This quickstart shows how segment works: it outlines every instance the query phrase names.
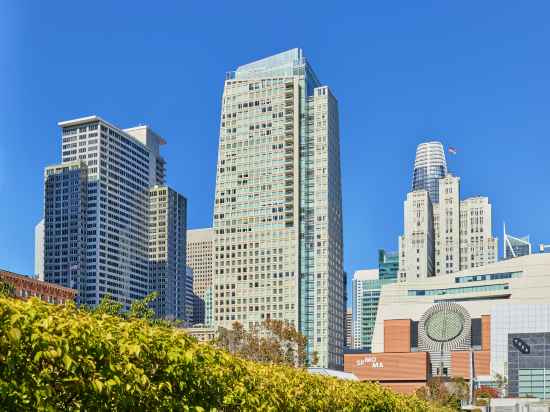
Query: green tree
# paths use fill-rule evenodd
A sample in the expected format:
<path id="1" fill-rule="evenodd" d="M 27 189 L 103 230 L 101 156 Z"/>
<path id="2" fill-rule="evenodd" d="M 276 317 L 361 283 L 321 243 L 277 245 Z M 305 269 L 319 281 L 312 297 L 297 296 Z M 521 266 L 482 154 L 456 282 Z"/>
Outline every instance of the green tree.
<path id="1" fill-rule="evenodd" d="M 7 297 L 15 297 L 16 293 L 15 288 L 11 283 L 7 282 L 2 279 L 0 279 L 0 296 Z"/>
<path id="2" fill-rule="evenodd" d="M 215 345 L 231 353 L 246 359 L 265 363 L 291 365 L 297 367 L 303 367 L 307 366 L 307 356 L 306 349 L 307 339 L 290 324 L 279 320 L 265 320 L 259 327 L 246 331 L 240 322 L 234 322 L 231 329 L 219 328 L 218 335 Z"/>
<path id="3" fill-rule="evenodd" d="M 375 383 L 345 381 L 312 374 L 294 367 L 253 362 L 235 356 L 206 344 L 200 344 L 183 330 L 154 324 L 144 319 L 123 317 L 78 309 L 75 304 L 51 305 L 34 298 L 25 301 L 0 297 L 0 409 L 8 411 L 40 410 L 45 411 L 152 411 L 156 410 L 197 412 L 206 410 L 229 411 L 359 411 L 440 412 L 449 410 L 414 397 L 398 394 Z M 257 348 L 266 343 L 259 336 L 252 346 Z"/>
<path id="4" fill-rule="evenodd" d="M 433 377 L 427 381 L 426 386 L 420 388 L 416 391 L 416 395 L 421 399 L 440 405 L 443 408 L 451 408 L 455 410 L 460 410 L 460 400 L 464 400 L 468 399 L 468 386 L 464 379 L 460 378 L 447 379 L 443 377 Z"/>

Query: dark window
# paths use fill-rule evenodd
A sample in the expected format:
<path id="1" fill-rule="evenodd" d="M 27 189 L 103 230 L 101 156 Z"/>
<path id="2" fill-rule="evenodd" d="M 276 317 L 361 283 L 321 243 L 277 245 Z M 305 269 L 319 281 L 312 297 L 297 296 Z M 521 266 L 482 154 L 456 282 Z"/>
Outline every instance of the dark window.
<path id="1" fill-rule="evenodd" d="M 482 344 L 482 331 L 481 333 L 482 326 L 481 319 L 479 318 L 475 318 L 471 320 L 471 345 L 474 346 L 481 346 Z"/>

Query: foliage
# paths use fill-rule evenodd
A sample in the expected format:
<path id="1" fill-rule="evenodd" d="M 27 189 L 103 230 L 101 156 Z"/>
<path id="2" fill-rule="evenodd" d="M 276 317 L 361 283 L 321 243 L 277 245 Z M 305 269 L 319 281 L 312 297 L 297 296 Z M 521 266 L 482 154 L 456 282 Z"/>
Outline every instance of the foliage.
<path id="1" fill-rule="evenodd" d="M 441 377 L 436 377 L 429 379 L 425 387 L 420 388 L 416 391 L 416 395 L 421 399 L 432 402 L 443 407 L 453 408 L 458 410 L 460 406 L 460 400 L 468 400 L 469 390 L 468 385 L 463 378 L 454 378 L 449 380 Z"/>
<path id="2" fill-rule="evenodd" d="M 487 398 L 485 399 L 498 398 L 499 396 L 499 391 L 496 389 L 491 387 L 485 386 L 481 386 L 481 387 L 475 390 L 475 398 Z"/>
<path id="3" fill-rule="evenodd" d="M 499 390 L 499 397 L 505 396 L 507 390 L 508 384 L 508 382 L 506 376 L 500 375 L 502 374 L 497 373 L 494 378 L 496 385 Z"/>
<path id="4" fill-rule="evenodd" d="M 11 283 L 7 282 L 2 279 L 0 279 L 0 297 L 14 297 L 15 295 L 15 288 Z"/>
<path id="5" fill-rule="evenodd" d="M 39 410 L 52 411 L 63 410 L 126 411 L 172 410 L 195 411 L 213 410 L 222 411 L 337 411 L 440 411 L 414 396 L 399 395 L 376 384 L 345 381 L 311 374 L 303 370 L 279 365 L 264 365 L 234 357 L 226 352 L 198 342 L 180 329 L 153 324 L 143 319 L 127 319 L 103 313 L 80 310 L 72 303 L 65 305 L 51 305 L 34 298 L 25 301 L 0 297 L 0 404 L 3 410 Z"/>
<path id="6" fill-rule="evenodd" d="M 263 322 L 260 326 L 249 331 L 245 331 L 241 322 L 234 322 L 231 329 L 220 328 L 218 332 L 218 338 L 215 342 L 216 346 L 240 357 L 258 362 L 277 364 L 282 364 L 299 367 L 305 367 L 307 362 L 306 346 L 307 342 L 307 338 L 295 329 L 291 324 L 278 320 L 268 320 Z"/>

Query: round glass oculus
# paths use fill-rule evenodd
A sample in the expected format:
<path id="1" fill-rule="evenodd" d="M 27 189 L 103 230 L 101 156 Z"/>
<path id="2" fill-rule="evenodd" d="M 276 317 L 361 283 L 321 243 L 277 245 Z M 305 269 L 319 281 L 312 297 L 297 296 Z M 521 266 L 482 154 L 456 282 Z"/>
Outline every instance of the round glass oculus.
<path id="1" fill-rule="evenodd" d="M 464 327 L 464 318 L 462 314 L 455 311 L 449 310 L 449 308 L 444 308 L 446 309 L 433 313 L 425 322 L 425 327 L 426 333 L 430 339 L 439 342 L 447 342 L 452 340 L 459 336 Z"/>

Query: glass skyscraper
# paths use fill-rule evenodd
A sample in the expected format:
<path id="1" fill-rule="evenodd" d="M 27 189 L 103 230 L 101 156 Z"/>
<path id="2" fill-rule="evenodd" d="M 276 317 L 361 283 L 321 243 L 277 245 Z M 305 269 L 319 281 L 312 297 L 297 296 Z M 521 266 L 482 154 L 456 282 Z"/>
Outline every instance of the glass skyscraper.
<path id="1" fill-rule="evenodd" d="M 431 203 L 439 203 L 439 179 L 443 178 L 447 173 L 447 165 L 443 145 L 439 142 L 434 141 L 419 144 L 417 148 L 413 176 L 412 191 L 424 189 L 428 191 Z"/>
<path id="2" fill-rule="evenodd" d="M 344 277 L 342 258 L 342 218 L 338 103 L 327 86 L 322 86 L 300 49 L 292 49 L 282 53 L 247 64 L 227 74 L 222 101 L 221 120 L 214 214 L 212 316 L 214 325 L 229 327 L 237 320 L 248 329 L 268 319 L 285 320 L 297 327 L 308 339 L 308 354 L 317 353 L 319 366 L 339 369 L 343 367 L 344 325 L 343 317 Z"/>
<path id="3" fill-rule="evenodd" d="M 381 249 L 379 252 L 379 256 L 378 260 L 379 264 L 379 278 L 382 280 L 386 280 L 397 279 L 399 268 L 399 252 L 389 252 L 385 250 Z"/>

